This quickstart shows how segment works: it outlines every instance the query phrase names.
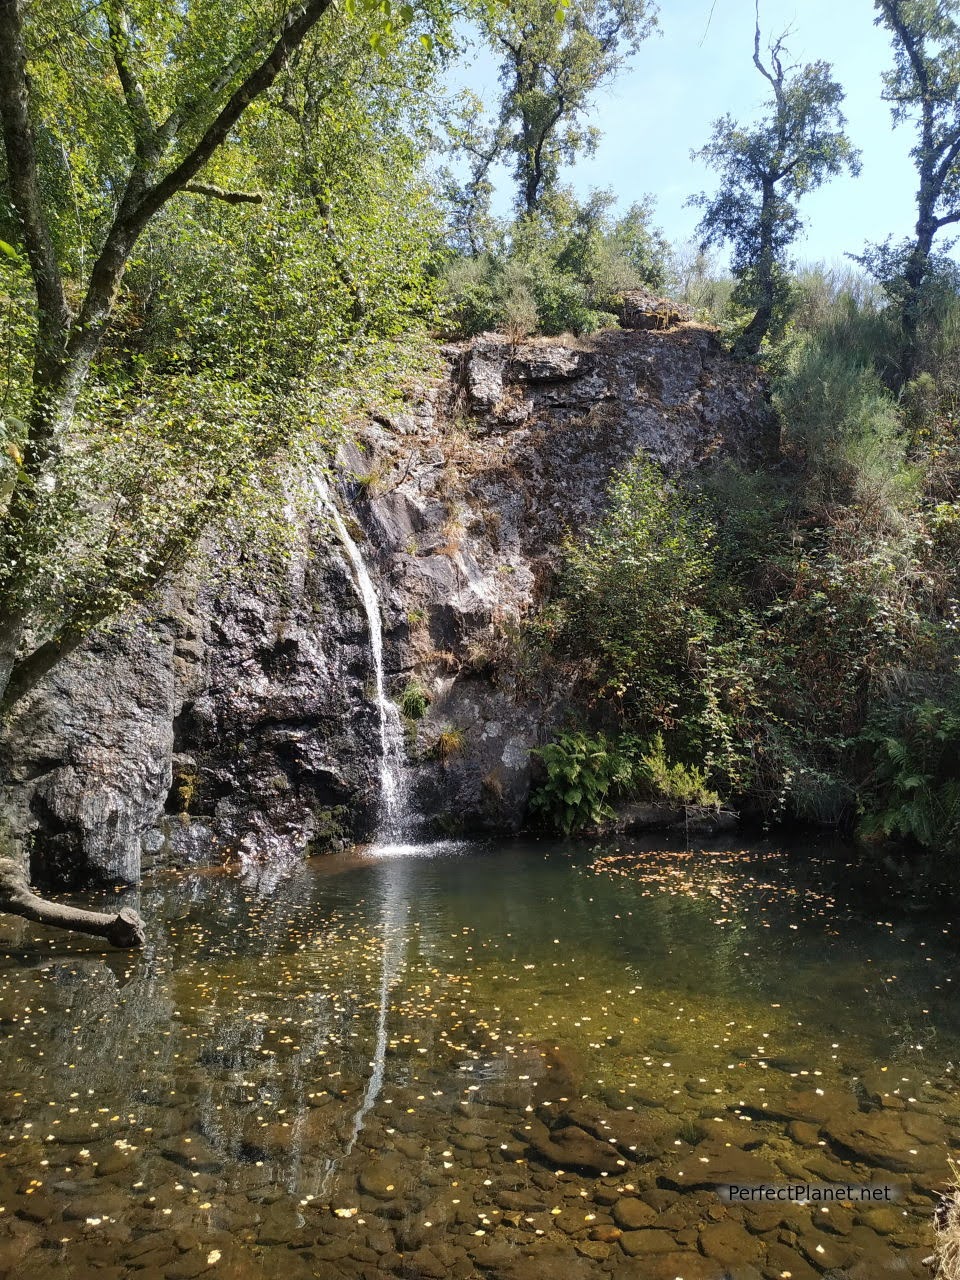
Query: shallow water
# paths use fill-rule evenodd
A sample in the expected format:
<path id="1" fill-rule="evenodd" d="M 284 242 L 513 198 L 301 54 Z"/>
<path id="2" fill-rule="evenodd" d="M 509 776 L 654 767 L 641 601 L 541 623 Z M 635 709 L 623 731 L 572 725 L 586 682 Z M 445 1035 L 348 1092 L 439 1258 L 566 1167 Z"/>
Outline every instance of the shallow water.
<path id="1" fill-rule="evenodd" d="M 0 1275 L 14 1277 L 299 1277 L 412 1276 L 699 1278 L 924 1276 L 933 1200 L 960 1132 L 954 1062 L 960 1062 L 960 1010 L 954 997 L 955 954 L 946 924 L 872 908 L 859 888 L 836 888 L 843 866 L 822 850 L 655 848 L 638 844 L 593 851 L 529 844 L 394 850 L 378 857 L 325 859 L 263 882 L 220 871 L 158 878 L 142 890 L 140 905 L 152 928 L 144 955 L 100 954 L 91 943 L 0 917 Z M 721 1201 L 715 1186 L 838 1182 L 890 1186 L 896 1202 L 849 1206 Z"/>

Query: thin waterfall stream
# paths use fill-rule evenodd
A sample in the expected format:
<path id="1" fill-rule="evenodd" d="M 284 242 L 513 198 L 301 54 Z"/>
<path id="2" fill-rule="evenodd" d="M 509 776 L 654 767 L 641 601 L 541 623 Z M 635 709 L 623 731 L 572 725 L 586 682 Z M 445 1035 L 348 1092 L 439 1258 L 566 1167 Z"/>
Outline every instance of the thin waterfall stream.
<path id="1" fill-rule="evenodd" d="M 350 564 L 358 596 L 363 606 L 367 621 L 374 672 L 374 699 L 378 711 L 381 747 L 380 766 L 380 808 L 375 847 L 378 851 L 402 844 L 412 825 L 409 803 L 409 791 L 405 775 L 406 756 L 402 721 L 398 708 L 387 695 L 383 656 L 383 626 L 378 595 L 362 555 L 339 512 L 327 486 L 323 483 L 320 489 L 321 500 L 332 521 Z"/>

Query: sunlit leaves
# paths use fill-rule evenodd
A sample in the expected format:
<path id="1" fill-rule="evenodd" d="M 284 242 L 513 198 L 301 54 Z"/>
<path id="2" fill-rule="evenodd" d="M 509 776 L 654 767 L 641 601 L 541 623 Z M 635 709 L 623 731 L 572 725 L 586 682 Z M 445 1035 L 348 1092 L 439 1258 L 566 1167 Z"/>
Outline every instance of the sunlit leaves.
<path id="1" fill-rule="evenodd" d="M 423 6 L 358 5 L 352 19 L 319 26 L 271 92 L 251 104 L 200 175 L 207 187 L 258 194 L 259 203 L 232 204 L 190 191 L 177 194 L 148 225 L 132 253 L 111 325 L 74 415 L 58 439 L 55 476 L 31 493 L 29 536 L 8 529 L 0 579 L 16 561 L 21 601 L 34 609 L 39 632 L 118 610 L 145 595 L 187 556 L 205 527 L 281 508 L 298 464 L 327 450 L 344 417 L 403 364 L 401 337 L 433 314 L 433 289 L 425 277 L 436 219 L 421 171 L 424 103 L 433 69 L 433 36 L 446 37 L 447 12 L 440 3 Z M 274 33 L 272 6 L 133 4 L 97 10 L 67 1 L 30 12 L 31 69 L 43 191 L 70 302 L 77 307 L 124 185 L 137 165 L 148 164 L 155 178 L 168 170 Z M 29 421 L 35 316 L 15 219 L 2 224 L 5 297 L 0 299 L 7 423 L 0 506 L 6 501 L 22 434 L 15 422 Z M 132 126 L 131 91 L 141 99 L 157 133 L 152 139 Z M 299 103 L 319 103 L 306 133 L 294 123 Z M 211 83 L 212 67 L 228 67 L 220 83 Z M 111 45 L 105 20 L 123 37 Z"/>

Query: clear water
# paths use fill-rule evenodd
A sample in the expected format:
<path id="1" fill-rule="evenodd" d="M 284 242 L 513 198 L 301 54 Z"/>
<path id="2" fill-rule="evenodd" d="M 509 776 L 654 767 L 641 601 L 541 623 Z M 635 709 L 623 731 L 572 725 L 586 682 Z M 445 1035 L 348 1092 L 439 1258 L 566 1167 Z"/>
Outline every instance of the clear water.
<path id="1" fill-rule="evenodd" d="M 948 927 L 930 917 L 907 919 L 871 906 L 861 890 L 834 887 L 838 864 L 805 851 L 799 863 L 769 847 L 690 851 L 637 845 L 595 852 L 524 843 L 317 860 L 268 888 L 224 871 L 156 878 L 140 895 L 152 936 L 144 955 L 100 954 L 93 943 L 0 917 L 0 1275 L 12 1277 L 321 1277 L 658 1277 L 922 1276 L 931 1238 L 931 1209 L 960 1129 L 954 1062 L 960 1062 L 960 1008 L 954 994 L 956 962 Z M 875 1182 L 896 1188 L 898 1202 L 871 1208 L 725 1205 L 710 1187 L 730 1179 Z"/>

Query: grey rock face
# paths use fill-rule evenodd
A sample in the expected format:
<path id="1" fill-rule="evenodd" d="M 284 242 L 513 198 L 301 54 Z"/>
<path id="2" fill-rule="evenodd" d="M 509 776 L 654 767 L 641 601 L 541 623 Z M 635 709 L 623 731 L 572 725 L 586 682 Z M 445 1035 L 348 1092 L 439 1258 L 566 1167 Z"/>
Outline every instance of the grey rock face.
<path id="1" fill-rule="evenodd" d="M 133 882 L 139 876 L 141 839 L 169 789 L 174 716 L 173 637 L 169 619 L 144 619 L 97 636 L 54 671 L 37 693 L 20 706 L 0 739 L 0 797 L 7 836 L 31 855 L 31 873 L 35 881 L 69 887 L 90 879 Z M 42 842 L 25 838 L 42 832 Z"/>
<path id="2" fill-rule="evenodd" d="M 588 340 L 535 340 L 517 346 L 491 334 L 443 349 L 447 372 L 432 385 L 412 392 L 400 413 L 376 416 L 339 460 L 341 499 L 382 601 L 388 681 L 394 698 L 412 681 L 431 699 L 427 715 L 410 729 L 411 781 L 425 830 L 514 831 L 524 819 L 530 780 L 530 749 L 546 740 L 568 705 L 568 693 L 503 660 L 519 624 L 547 599 L 566 532 L 586 527 L 601 514 L 611 473 L 641 451 L 679 477 L 719 457 L 758 458 L 772 451 L 771 418 L 759 379 L 723 356 L 712 331 L 687 323 L 665 331 L 608 331 Z M 367 624 L 342 553 L 327 522 L 313 520 L 282 570 L 251 559 L 226 574 L 210 570 L 201 584 L 180 582 L 156 609 L 95 637 L 51 675 L 0 732 L 0 835 L 30 853 L 36 878 L 62 884 L 93 878 L 136 881 L 144 852 L 153 861 L 240 859 L 270 864 L 370 837 L 375 824 L 379 742 L 377 714 L 370 700 L 371 657 Z"/>

